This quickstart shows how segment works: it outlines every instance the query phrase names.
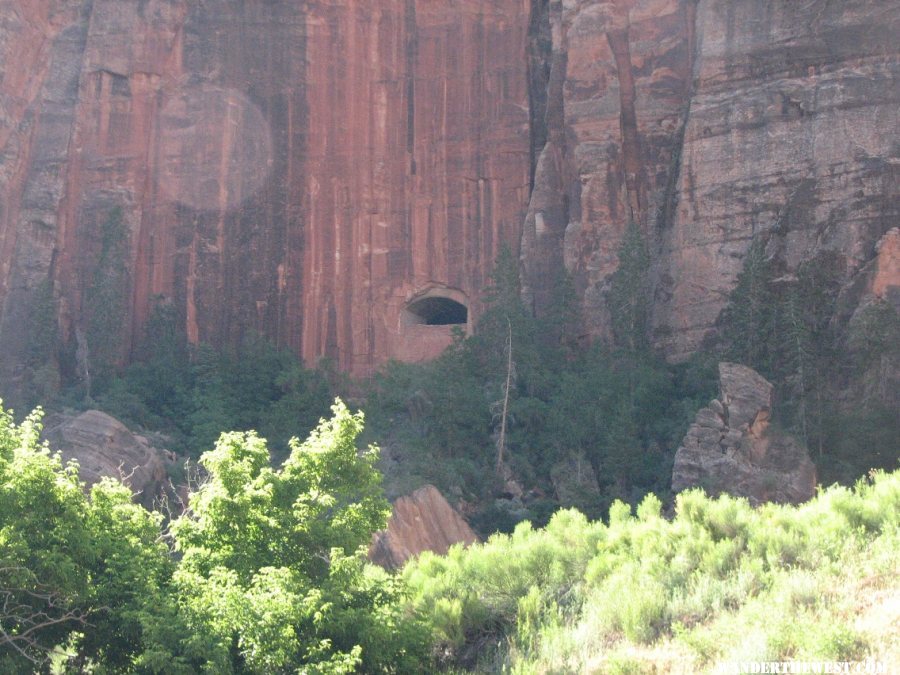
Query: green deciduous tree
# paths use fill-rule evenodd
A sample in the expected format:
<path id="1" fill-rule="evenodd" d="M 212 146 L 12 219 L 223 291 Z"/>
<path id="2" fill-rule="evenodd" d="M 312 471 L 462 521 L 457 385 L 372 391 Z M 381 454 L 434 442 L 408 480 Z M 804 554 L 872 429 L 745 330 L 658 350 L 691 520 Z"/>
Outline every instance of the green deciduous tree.
<path id="1" fill-rule="evenodd" d="M 272 469 L 267 444 L 253 432 L 224 433 L 214 449 L 202 457 L 210 475 L 189 497 L 190 509 L 171 525 L 169 537 L 162 537 L 161 516 L 134 504 L 128 488 L 108 478 L 85 493 L 74 465 L 63 466 L 60 457 L 38 442 L 39 413 L 16 427 L 10 414 L 0 410 L 0 672 L 18 673 L 46 668 L 51 658 L 72 672 L 271 673 L 423 672 L 429 642 L 420 623 L 403 612 L 403 585 L 385 571 L 365 562 L 365 548 L 374 530 L 384 526 L 389 509 L 381 491 L 375 449 L 357 450 L 356 439 L 362 428 L 362 414 L 352 415 L 339 400 L 332 413 L 305 442 L 291 440 L 291 455 L 280 469 Z"/>
<path id="2" fill-rule="evenodd" d="M 358 452 L 355 441 L 362 428 L 362 413 L 352 415 L 339 400 L 333 407 L 333 417 L 319 426 L 303 444 L 292 439 L 290 456 L 279 470 L 270 467 L 267 443 L 253 432 L 223 434 L 214 448 L 200 459 L 210 476 L 191 497 L 191 510 L 171 525 L 181 563 L 175 575 L 175 588 L 190 634 L 178 648 L 185 654 L 200 654 L 207 666 L 219 672 L 323 672 L 352 672 L 360 666 L 370 672 L 414 671 L 418 662 L 416 623 L 406 620 L 391 603 L 398 591 L 384 572 L 364 563 L 363 553 L 373 531 L 384 526 L 390 509 L 380 489 L 380 476 L 375 469 L 376 448 Z"/>
<path id="3" fill-rule="evenodd" d="M 153 604 L 173 567 L 166 548 L 159 540 L 160 517 L 133 503 L 130 490 L 109 478 L 94 486 L 88 494 L 83 491 L 74 465 L 63 466 L 60 457 L 38 442 L 40 412 L 30 416 L 18 427 L 7 412 L 0 410 L 0 672 L 25 672 L 43 666 L 54 652 L 65 646 L 76 668 L 90 663 L 114 670 L 123 669 L 142 648 L 142 617 Z"/>

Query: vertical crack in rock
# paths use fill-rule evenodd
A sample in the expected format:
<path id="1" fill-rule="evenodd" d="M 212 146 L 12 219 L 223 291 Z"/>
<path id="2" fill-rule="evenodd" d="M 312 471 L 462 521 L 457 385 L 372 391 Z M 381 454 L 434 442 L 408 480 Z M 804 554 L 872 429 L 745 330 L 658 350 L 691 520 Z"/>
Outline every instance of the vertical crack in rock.
<path id="1" fill-rule="evenodd" d="M 685 30 L 687 38 L 687 56 L 684 79 L 685 99 L 680 123 L 675 132 L 675 138 L 672 151 L 672 158 L 662 201 L 661 208 L 657 211 L 656 231 L 657 236 L 672 225 L 678 202 L 678 192 L 677 188 L 680 176 L 682 152 L 684 147 L 685 133 L 690 117 L 690 112 L 694 89 L 694 68 L 697 60 L 696 21 L 696 9 L 698 0 L 688 0 L 685 6 Z"/>
<path id="2" fill-rule="evenodd" d="M 552 41 L 549 10 L 550 6 L 549 0 L 532 0 L 527 40 L 527 51 L 530 151 L 530 193 L 534 190 L 535 175 L 539 156 L 547 141 L 547 124 L 548 88 L 550 76 L 552 52 Z"/>
<path id="3" fill-rule="evenodd" d="M 627 204 L 629 211 L 629 219 L 639 224 L 643 224 L 643 217 L 647 202 L 646 187 L 643 177 L 643 164 L 640 147 L 635 106 L 636 89 L 629 44 L 629 31 L 627 27 L 623 29 L 610 30 L 606 33 L 607 39 L 614 56 L 619 81 L 620 117 L 622 144 L 622 165 L 624 174 Z"/>
<path id="4" fill-rule="evenodd" d="M 299 31 L 292 42 L 295 56 L 299 60 L 301 76 L 279 96 L 280 103 L 285 109 L 283 113 L 286 138 L 286 156 L 276 152 L 275 176 L 283 174 L 285 199 L 279 206 L 283 213 L 280 237 L 283 261 L 277 268 L 278 317 L 277 324 L 279 343 L 290 348 L 296 353 L 300 353 L 302 348 L 303 322 L 303 291 L 302 286 L 308 197 L 303 189 L 306 179 L 306 159 L 308 152 L 308 132 L 309 108 L 307 92 L 308 75 L 306 68 L 308 48 L 307 43 L 306 9 L 303 5 L 302 31 Z M 278 170 L 283 162 L 283 171 Z"/>
<path id="5" fill-rule="evenodd" d="M 416 175 L 416 163 L 414 151 L 415 145 L 415 85 L 417 46 L 417 26 L 415 0 L 406 0 L 404 22 L 406 42 L 405 47 L 406 69 L 407 123 L 406 150 L 409 156 L 409 171 L 412 176 Z"/>
<path id="6" fill-rule="evenodd" d="M 538 315 L 542 314 L 551 300 L 554 280 L 558 279 L 564 267 L 563 247 L 565 231 L 570 219 L 570 187 L 567 151 L 565 102 L 565 90 L 568 62 L 566 31 L 562 4 L 534 0 L 528 36 L 529 54 L 529 102 L 538 107 L 530 112 L 531 126 L 532 175 L 528 209 L 521 236 L 520 263 L 522 267 L 522 300 Z"/>

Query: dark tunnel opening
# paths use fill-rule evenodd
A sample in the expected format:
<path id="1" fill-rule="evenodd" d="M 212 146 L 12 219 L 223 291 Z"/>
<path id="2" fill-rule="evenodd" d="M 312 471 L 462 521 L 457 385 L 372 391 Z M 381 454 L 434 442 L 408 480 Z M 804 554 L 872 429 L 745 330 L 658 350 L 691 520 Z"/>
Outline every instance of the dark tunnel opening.
<path id="1" fill-rule="evenodd" d="M 410 303 L 407 308 L 408 315 L 414 324 L 435 325 L 451 325 L 466 324 L 468 319 L 468 311 L 466 306 L 449 298 L 441 297 L 426 297 Z"/>

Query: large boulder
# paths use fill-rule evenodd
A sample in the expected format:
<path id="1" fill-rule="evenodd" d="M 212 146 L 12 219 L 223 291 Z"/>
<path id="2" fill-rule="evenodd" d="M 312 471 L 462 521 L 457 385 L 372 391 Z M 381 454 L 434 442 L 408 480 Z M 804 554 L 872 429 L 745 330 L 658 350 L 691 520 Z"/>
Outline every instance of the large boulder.
<path id="1" fill-rule="evenodd" d="M 98 482 L 102 477 L 107 476 L 121 480 L 135 492 L 139 502 L 148 507 L 152 507 L 154 500 L 164 492 L 168 483 L 168 469 L 175 459 L 174 453 L 153 447 L 145 437 L 132 433 L 121 422 L 107 414 L 97 410 L 89 410 L 79 414 L 51 414 L 45 419 L 43 436 L 54 450 L 60 451 L 64 461 L 75 460 L 79 463 L 79 476 L 89 486 Z"/>
<path id="2" fill-rule="evenodd" d="M 693 487 L 701 487 L 711 494 L 727 493 L 747 498 L 753 504 L 768 502 L 800 503 L 811 498 L 815 494 L 816 470 L 805 448 L 796 438 L 769 425 L 773 402 L 773 386 L 751 368 L 731 363 L 719 363 L 720 396 L 698 412 L 675 456 L 671 488 L 677 492 Z"/>
<path id="3" fill-rule="evenodd" d="M 445 554 L 453 544 L 460 543 L 467 545 L 477 542 L 478 538 L 466 522 L 434 486 L 427 485 L 406 496 L 401 497 L 393 504 L 393 512 L 386 529 L 375 534 L 369 550 L 369 558 L 375 563 L 389 569 L 399 568 L 409 559 L 424 551 L 432 551 L 439 554 Z"/>

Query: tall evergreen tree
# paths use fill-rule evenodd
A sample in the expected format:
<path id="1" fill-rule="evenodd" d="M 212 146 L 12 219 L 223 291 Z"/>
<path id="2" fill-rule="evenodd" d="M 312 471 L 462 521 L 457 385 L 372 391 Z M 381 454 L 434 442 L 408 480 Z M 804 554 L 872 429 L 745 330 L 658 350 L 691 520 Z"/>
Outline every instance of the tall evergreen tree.
<path id="1" fill-rule="evenodd" d="M 728 305 L 723 312 L 720 320 L 727 358 L 751 367 L 767 377 L 772 377 L 773 340 L 775 336 L 776 299 L 772 289 L 773 273 L 772 265 L 765 252 L 765 245 L 761 238 L 755 238 L 745 256 L 743 269 L 739 275 Z"/>
<path id="2" fill-rule="evenodd" d="M 650 293 L 649 272 L 650 259 L 645 240 L 635 222 L 628 222 L 618 253 L 619 264 L 616 272 L 612 275 L 608 297 L 613 333 L 616 345 L 632 353 L 645 350 L 648 346 L 649 293 Z"/>

